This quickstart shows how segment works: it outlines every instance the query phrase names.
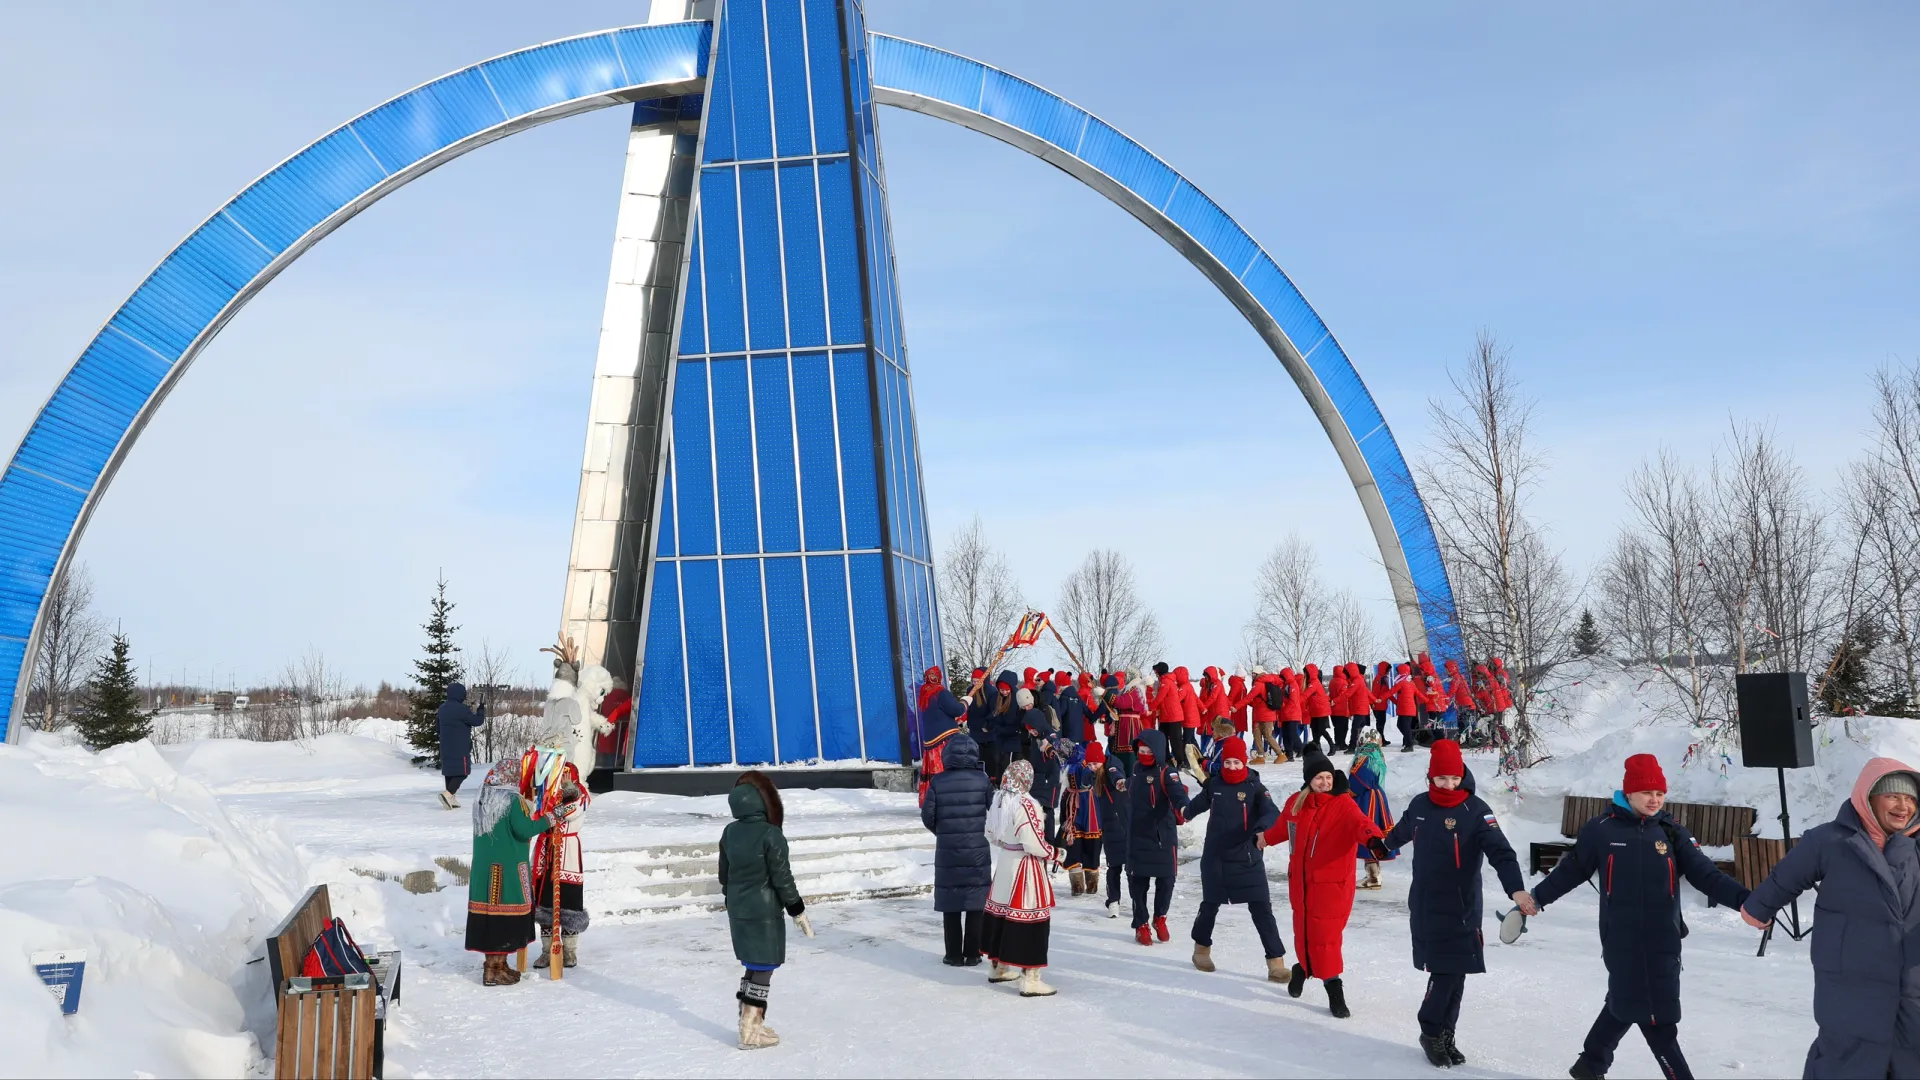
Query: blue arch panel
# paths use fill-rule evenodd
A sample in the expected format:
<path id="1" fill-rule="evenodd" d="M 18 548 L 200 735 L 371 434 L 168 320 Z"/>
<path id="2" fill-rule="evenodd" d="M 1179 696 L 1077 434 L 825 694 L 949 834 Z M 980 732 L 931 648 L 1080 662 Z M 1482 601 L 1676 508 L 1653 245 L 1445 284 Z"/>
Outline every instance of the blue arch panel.
<path id="1" fill-rule="evenodd" d="M 1382 414 L 1345 351 L 1277 263 L 1233 219 L 1197 187 L 1135 141 L 1072 102 L 991 66 L 919 43 L 875 34 L 869 39 L 873 81 L 877 100 L 955 121 L 1030 151 L 1104 193 L 1166 238 L 1210 277 L 1267 339 L 1313 406 L 1356 486 L 1382 552 L 1409 640 L 1438 657 L 1459 657 L 1461 649 L 1452 593 L 1434 532 L 1408 466 Z"/>
<path id="2" fill-rule="evenodd" d="M 704 77 L 711 27 L 702 21 L 606 30 L 514 52 L 446 75 L 391 100 L 320 138 L 241 191 L 167 255 L 87 346 L 36 419 L 0 479 L 0 738 L 8 734 L 14 711 L 24 700 L 21 668 L 51 581 L 70 557 L 93 508 L 150 412 L 225 321 L 295 257 L 379 197 L 449 159 L 507 134 L 573 113 L 628 101 L 698 92 Z"/>

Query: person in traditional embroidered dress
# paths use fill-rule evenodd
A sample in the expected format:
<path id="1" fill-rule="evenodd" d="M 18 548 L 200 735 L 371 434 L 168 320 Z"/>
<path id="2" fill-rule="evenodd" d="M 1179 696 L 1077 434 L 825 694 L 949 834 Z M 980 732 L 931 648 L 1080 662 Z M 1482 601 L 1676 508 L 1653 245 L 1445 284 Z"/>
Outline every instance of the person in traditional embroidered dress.
<path id="1" fill-rule="evenodd" d="M 1062 839 L 1067 848 L 1065 862 L 1073 896 L 1096 894 L 1100 885 L 1100 862 L 1105 824 L 1095 792 L 1099 771 L 1107 759 L 1099 742 L 1089 742 L 1074 753 L 1069 761 L 1062 817 Z"/>
<path id="2" fill-rule="evenodd" d="M 1008 766 L 986 822 L 987 838 L 994 848 L 994 875 L 985 910 L 982 950 L 992 964 L 989 982 L 1019 981 L 1022 997 L 1050 996 L 1057 991 L 1040 980 L 1041 970 L 1047 966 L 1051 908 L 1056 904 L 1048 870 L 1062 856 L 1059 849 L 1046 842 L 1043 810 L 1028 792 L 1033 780 L 1032 765 L 1016 758 Z"/>
<path id="3" fill-rule="evenodd" d="M 580 817 L 592 800 L 575 764 L 568 762 L 562 766 L 561 797 L 574 808 L 564 825 L 535 837 L 531 859 L 534 884 L 534 921 L 542 935 L 542 945 L 533 965 L 544 969 L 550 962 L 553 921 L 551 906 L 553 897 L 554 837 L 558 836 L 558 876 L 560 887 L 560 925 L 564 967 L 577 967 L 577 941 L 590 925 L 584 901 L 583 850 L 579 831 Z M 524 798 L 533 798 L 532 749 L 522 759 L 520 795 Z"/>
<path id="4" fill-rule="evenodd" d="M 1364 815 L 1384 834 L 1394 828 L 1394 820 L 1384 788 L 1387 770 L 1377 733 L 1368 727 L 1361 730 L 1359 747 L 1350 769 L 1350 793 Z M 1357 888 L 1372 890 L 1381 889 L 1380 864 L 1383 858 L 1389 860 L 1397 857 L 1395 850 L 1382 857 L 1363 845 L 1356 846 L 1356 856 L 1365 863 L 1366 875 Z"/>
<path id="5" fill-rule="evenodd" d="M 505 957 L 527 946 L 534 939 L 532 884 L 527 842 L 556 825 L 568 821 L 574 807 L 560 806 L 539 817 L 529 815 L 527 803 L 519 794 L 519 762 L 509 759 L 492 766 L 473 805 L 473 841 L 465 949 L 483 954 L 483 984 L 488 986 L 517 984 L 520 975 L 509 967 Z"/>

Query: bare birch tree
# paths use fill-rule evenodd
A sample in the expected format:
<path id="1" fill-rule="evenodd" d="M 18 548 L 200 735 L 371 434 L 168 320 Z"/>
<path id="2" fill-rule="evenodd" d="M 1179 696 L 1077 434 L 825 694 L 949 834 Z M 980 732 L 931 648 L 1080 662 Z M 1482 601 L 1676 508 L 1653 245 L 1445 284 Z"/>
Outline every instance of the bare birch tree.
<path id="1" fill-rule="evenodd" d="M 1371 670 L 1371 663 L 1383 656 L 1384 651 L 1376 623 L 1364 604 L 1349 589 L 1340 589 L 1333 593 L 1330 602 L 1330 634 L 1336 662 L 1360 662 L 1365 670 Z"/>
<path id="2" fill-rule="evenodd" d="M 1454 594 L 1453 615 L 1470 656 L 1502 655 L 1513 677 L 1514 713 L 1495 736 L 1512 749 L 1511 767 L 1525 767 L 1538 758 L 1537 738 L 1530 717 L 1531 699 L 1556 666 L 1571 654 L 1570 625 L 1578 594 L 1562 562 L 1527 513 L 1527 505 L 1545 470 L 1544 459 L 1531 445 L 1533 403 L 1521 391 L 1506 348 L 1488 331 L 1480 332 L 1464 369 L 1450 372 L 1453 399 L 1430 402 L 1434 435 L 1419 469 L 1421 490 L 1433 517 Z"/>
<path id="3" fill-rule="evenodd" d="M 106 643 L 106 627 L 93 611 L 93 587 L 86 567 L 74 567 L 54 583 L 42 626 L 31 688 L 41 703 L 39 730 L 58 730 L 70 723 L 73 698 Z"/>
<path id="4" fill-rule="evenodd" d="M 1081 565 L 1062 581 L 1058 601 L 1049 617 L 1062 638 L 1089 670 L 1099 672 L 1121 669 L 1136 673 L 1150 665 L 1165 646 L 1155 616 L 1139 596 L 1134 570 L 1129 560 L 1117 551 L 1098 549 L 1089 553 Z"/>
<path id="5" fill-rule="evenodd" d="M 1325 659 L 1326 652 L 1334 646 L 1334 605 L 1321 584 L 1317 557 L 1311 545 L 1296 533 L 1289 533 L 1266 557 L 1255 572 L 1255 611 L 1244 632 L 1259 654 L 1294 668 Z"/>
<path id="6" fill-rule="evenodd" d="M 939 608 L 942 635 L 948 655 L 944 662 L 961 673 L 989 663 L 1023 612 L 1024 602 L 1005 556 L 989 543 L 978 515 L 952 538 L 937 562 Z"/>
<path id="7" fill-rule="evenodd" d="M 1601 571 L 1600 583 L 1606 622 L 1631 659 L 1648 661 L 1684 705 L 1686 720 L 1700 726 L 1721 696 L 1722 671 L 1713 655 L 1707 565 L 1708 541 L 1701 490 L 1695 477 L 1665 448 L 1656 457 L 1643 463 L 1627 481 L 1627 495 L 1636 517 L 1622 532 Z"/>

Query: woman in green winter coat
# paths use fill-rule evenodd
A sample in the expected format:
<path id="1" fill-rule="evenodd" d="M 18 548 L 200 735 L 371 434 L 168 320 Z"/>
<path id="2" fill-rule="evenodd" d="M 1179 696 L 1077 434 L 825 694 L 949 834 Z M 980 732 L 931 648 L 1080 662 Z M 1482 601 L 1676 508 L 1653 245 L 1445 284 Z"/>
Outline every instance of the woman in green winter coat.
<path id="1" fill-rule="evenodd" d="M 528 945 L 534 938 L 533 903 L 530 880 L 529 841 L 572 816 L 576 804 L 570 803 L 537 817 L 529 815 L 527 802 L 519 795 L 519 768 L 516 759 L 506 759 L 491 767 L 473 807 L 473 843 L 465 949 L 483 954 L 483 985 L 511 985 L 519 981 L 519 974 L 508 966 L 506 957 Z"/>
<path id="2" fill-rule="evenodd" d="M 781 800 L 770 778 L 751 770 L 742 775 L 729 795 L 729 807 L 735 819 L 722 833 L 718 862 L 718 878 L 723 890 L 734 951 L 745 970 L 736 996 L 739 1002 L 739 1047 L 744 1050 L 778 1045 L 778 1036 L 764 1024 L 772 972 L 785 961 L 785 912 L 809 938 L 814 935 L 790 867 L 787 842 L 782 831 L 783 811 Z"/>

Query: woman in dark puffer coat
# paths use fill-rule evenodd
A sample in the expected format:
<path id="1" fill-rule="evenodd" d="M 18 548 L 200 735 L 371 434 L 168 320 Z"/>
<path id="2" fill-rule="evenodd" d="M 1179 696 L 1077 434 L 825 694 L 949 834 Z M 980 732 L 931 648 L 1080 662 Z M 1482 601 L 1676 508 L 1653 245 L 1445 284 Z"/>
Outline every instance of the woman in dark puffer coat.
<path id="1" fill-rule="evenodd" d="M 1765 926 L 1787 902 L 1812 887 L 1818 888 L 1812 932 L 1813 1012 L 1819 1030 L 1803 1068 L 1805 1077 L 1920 1077 L 1920 855 L 1914 838 L 1920 831 L 1920 775 L 1893 758 L 1870 759 L 1832 822 L 1809 830 L 1748 899 L 1741 912 L 1751 925 Z"/>
<path id="2" fill-rule="evenodd" d="M 1171 939 L 1165 918 L 1170 907 L 1178 859 L 1177 826 L 1184 822 L 1183 812 L 1189 800 L 1175 763 L 1170 762 L 1168 742 L 1159 730 L 1141 732 L 1135 741 L 1136 769 L 1128 779 L 1129 835 L 1126 867 L 1133 908 L 1133 926 L 1138 944 L 1150 945 L 1154 936 L 1163 943 Z M 1151 926 L 1149 931 L 1148 892 L 1151 885 L 1154 893 Z"/>
<path id="3" fill-rule="evenodd" d="M 945 740 L 944 770 L 930 779 L 920 811 L 924 826 L 936 835 L 934 899 L 935 910 L 943 915 L 946 951 L 943 962 L 950 966 L 974 966 L 980 963 L 981 920 L 991 881 L 991 855 L 985 833 L 985 819 L 994 791 L 984 771 L 976 744 L 965 732 L 956 732 Z"/>

